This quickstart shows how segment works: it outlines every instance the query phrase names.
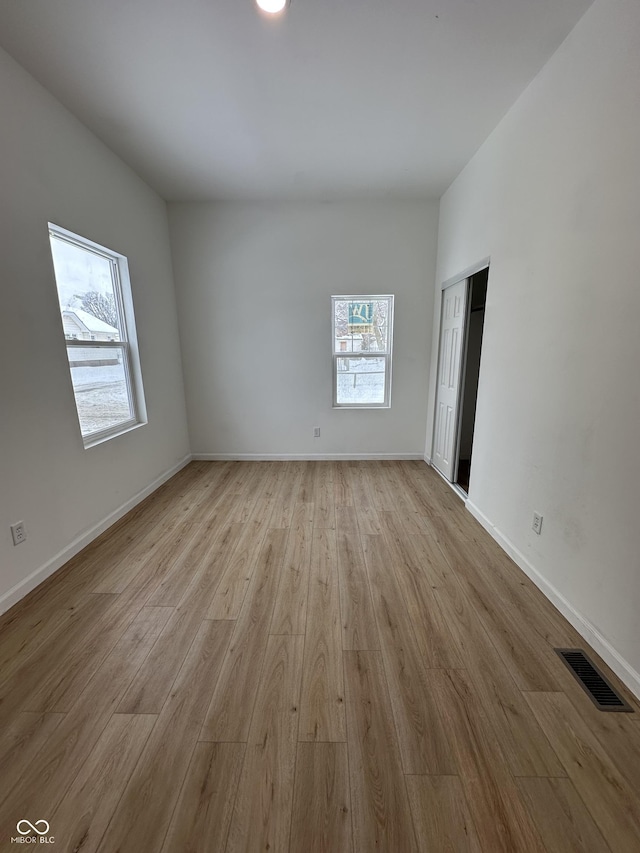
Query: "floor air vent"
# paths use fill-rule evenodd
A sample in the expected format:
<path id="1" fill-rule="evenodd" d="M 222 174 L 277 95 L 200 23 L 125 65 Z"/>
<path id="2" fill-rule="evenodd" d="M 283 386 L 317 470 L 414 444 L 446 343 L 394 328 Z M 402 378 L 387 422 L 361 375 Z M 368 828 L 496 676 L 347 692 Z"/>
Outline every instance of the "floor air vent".
<path id="1" fill-rule="evenodd" d="M 588 658 L 581 649 L 567 649 L 557 648 L 556 652 L 560 657 L 575 677 L 580 685 L 598 708 L 603 711 L 633 712 L 632 708 L 620 697 L 611 684 Z"/>

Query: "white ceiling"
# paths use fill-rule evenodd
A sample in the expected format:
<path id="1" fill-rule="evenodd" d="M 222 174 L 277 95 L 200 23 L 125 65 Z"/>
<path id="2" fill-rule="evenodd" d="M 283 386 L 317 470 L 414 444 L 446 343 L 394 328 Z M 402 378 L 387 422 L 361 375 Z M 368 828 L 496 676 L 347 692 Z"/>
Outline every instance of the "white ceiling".
<path id="1" fill-rule="evenodd" d="M 252 0 L 0 0 L 0 44 L 165 198 L 170 200 L 245 199 L 311 199 L 438 196 L 442 193 L 591 4 L 591 0 L 295 0 L 283 18 L 267 20 L 256 12 Z"/>

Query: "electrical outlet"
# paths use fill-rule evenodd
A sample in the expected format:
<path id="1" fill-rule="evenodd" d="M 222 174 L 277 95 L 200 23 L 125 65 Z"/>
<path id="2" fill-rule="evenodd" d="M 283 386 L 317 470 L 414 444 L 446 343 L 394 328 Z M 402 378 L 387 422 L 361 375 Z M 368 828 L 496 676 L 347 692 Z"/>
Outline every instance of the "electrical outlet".
<path id="1" fill-rule="evenodd" d="M 26 531 L 25 526 L 23 520 L 11 525 L 11 530 L 13 541 L 14 546 L 18 545 L 26 541 Z"/>
<path id="2" fill-rule="evenodd" d="M 314 438 L 319 438 L 320 436 L 320 427 L 315 427 L 313 430 L 313 434 Z"/>
<path id="3" fill-rule="evenodd" d="M 537 513 L 534 513 L 533 516 L 532 528 L 536 534 L 540 535 L 541 533 L 542 524 L 543 520 L 543 516 Z"/>

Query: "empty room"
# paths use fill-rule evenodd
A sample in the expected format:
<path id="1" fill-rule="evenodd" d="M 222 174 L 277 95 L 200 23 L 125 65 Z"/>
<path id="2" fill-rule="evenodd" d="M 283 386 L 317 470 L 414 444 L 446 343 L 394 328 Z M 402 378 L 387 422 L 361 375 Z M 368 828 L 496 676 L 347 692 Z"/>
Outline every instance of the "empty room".
<path id="1" fill-rule="evenodd" d="M 640 255 L 640 4 L 635 0 L 159 0 L 0 0 L 0 375 L 0 852 L 42 844 L 66 853 L 464 853 L 638 853 L 640 849 L 640 527 L 636 515 L 640 462 Z"/>

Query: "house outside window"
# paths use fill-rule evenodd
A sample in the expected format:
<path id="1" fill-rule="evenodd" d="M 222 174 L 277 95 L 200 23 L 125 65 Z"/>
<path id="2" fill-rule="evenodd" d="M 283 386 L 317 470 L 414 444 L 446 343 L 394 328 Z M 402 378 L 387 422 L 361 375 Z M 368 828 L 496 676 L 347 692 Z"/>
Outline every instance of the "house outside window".
<path id="1" fill-rule="evenodd" d="M 124 256 L 50 223 L 49 234 L 63 330 L 79 423 L 85 447 L 89 447 L 146 422 L 146 417 L 127 260 Z"/>

